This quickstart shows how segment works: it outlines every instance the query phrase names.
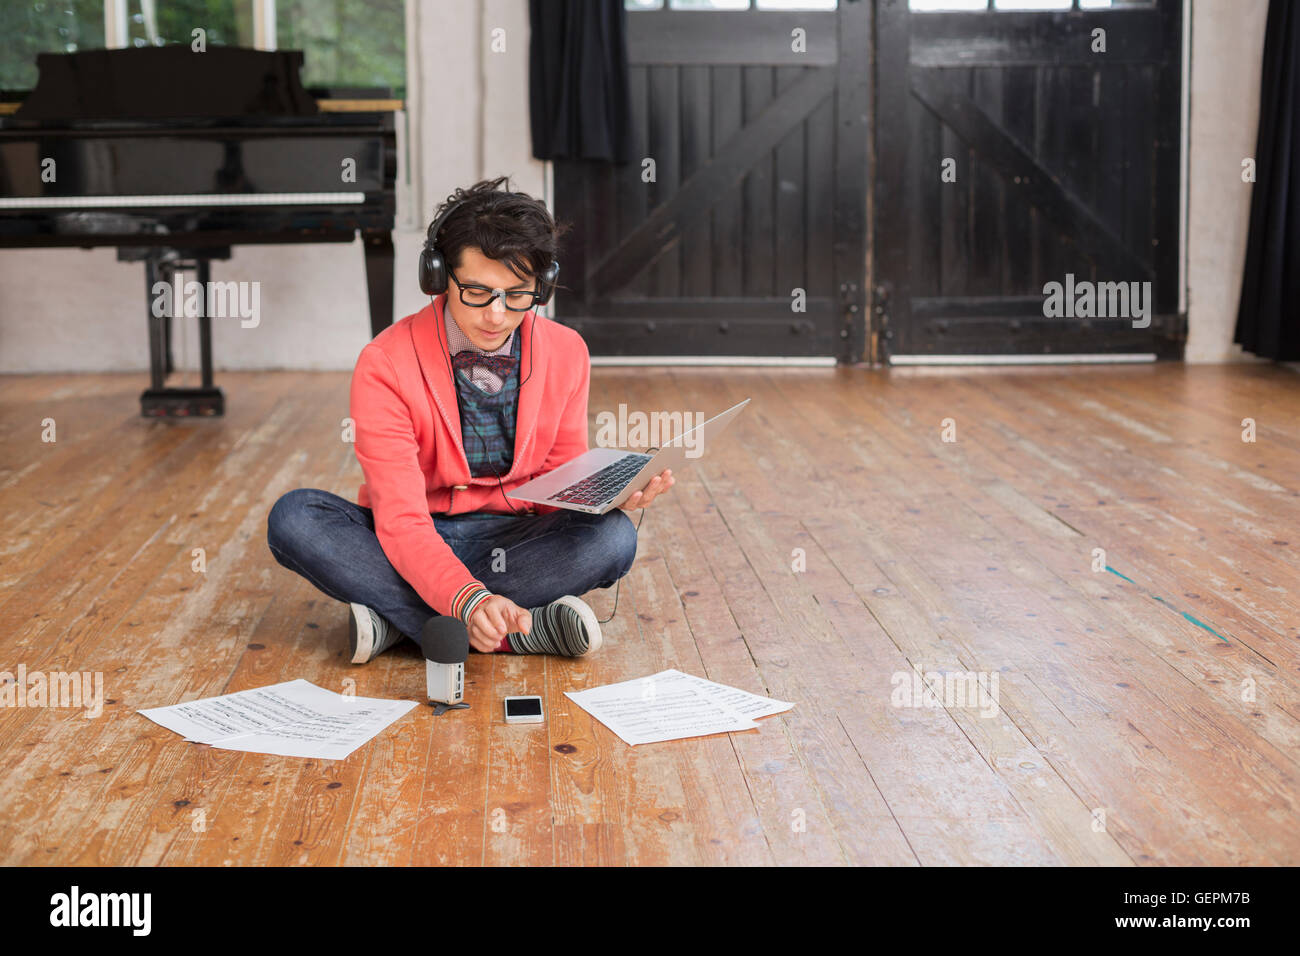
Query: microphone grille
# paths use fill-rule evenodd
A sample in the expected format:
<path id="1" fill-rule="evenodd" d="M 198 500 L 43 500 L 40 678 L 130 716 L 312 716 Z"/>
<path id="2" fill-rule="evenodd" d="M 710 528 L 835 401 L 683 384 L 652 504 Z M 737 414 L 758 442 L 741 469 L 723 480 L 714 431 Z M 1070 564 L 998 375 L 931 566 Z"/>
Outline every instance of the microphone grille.
<path id="1" fill-rule="evenodd" d="M 447 664 L 463 663 L 467 660 L 469 649 L 468 631 L 465 625 L 455 618 L 440 615 L 431 618 L 424 625 L 418 642 L 426 660 Z"/>

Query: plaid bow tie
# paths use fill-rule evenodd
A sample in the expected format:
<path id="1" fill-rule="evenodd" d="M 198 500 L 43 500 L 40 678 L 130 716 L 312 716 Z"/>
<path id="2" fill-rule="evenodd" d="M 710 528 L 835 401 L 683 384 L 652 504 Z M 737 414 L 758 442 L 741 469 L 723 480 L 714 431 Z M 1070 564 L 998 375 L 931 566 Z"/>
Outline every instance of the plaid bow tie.
<path id="1" fill-rule="evenodd" d="M 508 354 L 498 355 L 489 355 L 469 349 L 465 349 L 453 355 L 453 365 L 456 370 L 464 370 L 467 376 L 472 376 L 472 367 L 484 367 L 492 372 L 504 382 L 516 366 L 518 359 Z"/>

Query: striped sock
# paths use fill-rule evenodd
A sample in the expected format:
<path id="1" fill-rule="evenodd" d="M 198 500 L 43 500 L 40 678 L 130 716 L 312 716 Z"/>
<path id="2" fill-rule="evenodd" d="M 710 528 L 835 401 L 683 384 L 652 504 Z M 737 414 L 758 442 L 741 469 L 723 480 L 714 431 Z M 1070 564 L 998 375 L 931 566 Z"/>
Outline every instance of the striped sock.
<path id="1" fill-rule="evenodd" d="M 513 652 L 519 654 L 548 654 L 571 657 L 578 657 L 599 648 L 603 642 L 599 624 L 589 606 L 575 596 L 565 596 L 542 607 L 530 609 L 533 624 L 528 634 L 514 633 L 508 635 Z"/>

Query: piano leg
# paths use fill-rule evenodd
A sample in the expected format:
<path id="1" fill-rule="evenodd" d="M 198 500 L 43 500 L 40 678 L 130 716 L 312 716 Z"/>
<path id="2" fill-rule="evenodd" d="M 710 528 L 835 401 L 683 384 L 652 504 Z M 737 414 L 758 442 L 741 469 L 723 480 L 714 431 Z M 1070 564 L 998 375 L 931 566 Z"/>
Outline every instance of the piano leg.
<path id="1" fill-rule="evenodd" d="M 163 373 L 164 380 L 175 372 L 173 341 L 173 333 L 175 329 L 175 315 L 167 314 L 160 319 L 162 344 L 161 351 L 164 364 Z M 159 267 L 158 271 L 167 285 L 174 285 L 175 261 L 169 261 Z"/>
<path id="2" fill-rule="evenodd" d="M 170 316 L 164 316 L 162 320 L 163 324 L 163 347 L 162 351 L 165 364 L 165 376 L 170 376 L 175 370 L 173 344 L 174 318 Z"/>
<path id="3" fill-rule="evenodd" d="M 394 249 L 390 232 L 363 234 L 372 338 L 391 325 L 393 320 Z"/>
<path id="4" fill-rule="evenodd" d="M 201 359 L 201 385 L 204 390 L 213 390 L 212 344 L 211 329 L 211 318 L 204 309 L 202 315 L 198 318 Z M 210 260 L 200 258 L 198 262 L 198 276 L 200 287 L 205 290 L 209 288 L 210 274 Z"/>
<path id="5" fill-rule="evenodd" d="M 176 269 L 185 267 L 176 254 L 169 250 L 148 249 L 141 252 L 119 250 L 119 260 L 143 259 L 146 273 L 146 295 L 150 348 L 150 387 L 141 394 L 141 413 L 143 417 L 167 417 L 222 416 L 224 412 L 224 393 L 213 384 L 211 318 L 204 307 L 199 318 L 202 382 L 199 388 L 166 387 L 166 379 L 173 369 L 171 350 L 171 315 L 154 316 L 153 312 L 154 284 L 159 281 L 173 285 Z M 201 289 L 207 290 L 210 277 L 210 259 L 199 257 L 194 262 Z M 173 311 L 181 308 L 183 302 L 173 302 Z M 206 307 L 206 294 L 200 298 Z"/>
<path id="6" fill-rule="evenodd" d="M 169 271 L 155 258 L 145 259 L 146 293 L 146 309 L 149 339 L 151 390 L 156 391 L 163 389 L 167 372 L 166 352 L 168 345 L 166 330 L 169 320 L 167 316 L 155 316 L 153 310 L 154 286 L 157 281 L 171 282 Z"/>

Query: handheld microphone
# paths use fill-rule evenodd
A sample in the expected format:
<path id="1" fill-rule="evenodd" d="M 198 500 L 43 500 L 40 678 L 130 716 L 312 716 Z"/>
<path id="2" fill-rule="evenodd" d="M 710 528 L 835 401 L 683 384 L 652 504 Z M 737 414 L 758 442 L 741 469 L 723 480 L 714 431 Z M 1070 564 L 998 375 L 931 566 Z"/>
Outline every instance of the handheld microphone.
<path id="1" fill-rule="evenodd" d="M 426 682 L 428 699 L 450 705 L 463 701 L 464 679 L 464 667 L 469 651 L 469 640 L 467 627 L 456 618 L 447 616 L 433 616 L 423 626 L 419 643 L 426 661 Z"/>

